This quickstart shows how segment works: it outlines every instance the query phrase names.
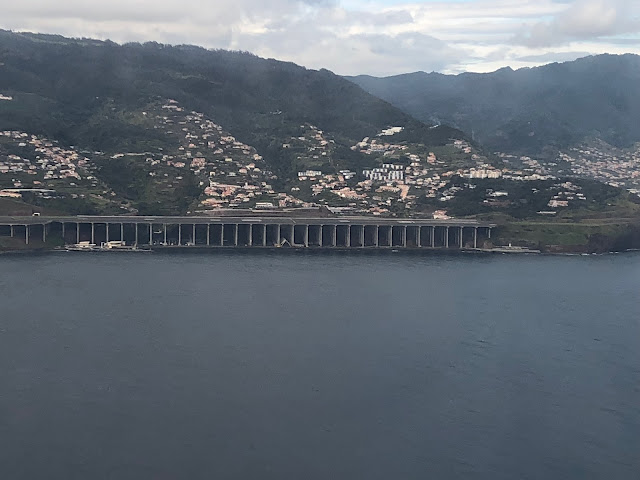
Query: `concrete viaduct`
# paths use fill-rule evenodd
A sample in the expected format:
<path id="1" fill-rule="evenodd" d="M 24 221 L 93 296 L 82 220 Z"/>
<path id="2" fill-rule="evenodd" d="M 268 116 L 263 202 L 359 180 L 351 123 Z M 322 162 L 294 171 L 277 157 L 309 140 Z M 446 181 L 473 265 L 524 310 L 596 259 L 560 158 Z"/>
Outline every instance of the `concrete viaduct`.
<path id="1" fill-rule="evenodd" d="M 0 236 L 20 237 L 27 243 L 46 242 L 48 238 L 55 237 L 67 244 L 86 242 L 99 245 L 103 242 L 114 241 L 123 241 L 130 245 L 159 247 L 280 247 L 285 246 L 299 248 L 423 248 L 476 249 L 481 247 L 486 239 L 490 239 L 493 224 L 461 219 L 438 220 L 426 219 L 394 219 L 374 217 L 326 217 L 322 218 L 261 216 L 181 217 L 155 216 L 70 216 L 60 217 L 34 216 L 30 217 L 0 217 Z"/>

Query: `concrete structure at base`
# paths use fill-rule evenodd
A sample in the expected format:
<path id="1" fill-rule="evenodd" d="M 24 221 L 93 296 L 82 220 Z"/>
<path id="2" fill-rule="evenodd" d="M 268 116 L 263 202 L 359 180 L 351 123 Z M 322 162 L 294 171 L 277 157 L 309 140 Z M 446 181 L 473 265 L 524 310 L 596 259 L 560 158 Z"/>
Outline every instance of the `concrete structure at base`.
<path id="1" fill-rule="evenodd" d="M 68 244 L 87 242 L 98 245 L 110 241 L 123 241 L 130 245 L 166 247 L 254 247 L 335 248 L 425 248 L 478 249 L 491 237 L 491 231 L 496 225 L 469 220 L 394 219 L 371 217 L 329 217 L 309 218 L 287 217 L 225 217 L 95 216 L 57 217 L 35 216 L 31 217 L 0 217 L 0 236 L 21 237 L 28 244 L 36 238 L 43 243 L 53 236 Z"/>

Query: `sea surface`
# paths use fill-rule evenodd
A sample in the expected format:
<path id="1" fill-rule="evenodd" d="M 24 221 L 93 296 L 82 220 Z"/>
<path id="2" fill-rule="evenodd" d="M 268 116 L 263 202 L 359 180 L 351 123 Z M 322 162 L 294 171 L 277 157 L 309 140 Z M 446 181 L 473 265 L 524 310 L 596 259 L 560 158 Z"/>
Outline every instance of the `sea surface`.
<path id="1" fill-rule="evenodd" d="M 562 257 L 553 256 L 260 253 L 223 252 L 208 254 L 59 253 L 50 255 L 0 256 L 0 480 L 339 479 L 640 479 L 640 254 Z"/>

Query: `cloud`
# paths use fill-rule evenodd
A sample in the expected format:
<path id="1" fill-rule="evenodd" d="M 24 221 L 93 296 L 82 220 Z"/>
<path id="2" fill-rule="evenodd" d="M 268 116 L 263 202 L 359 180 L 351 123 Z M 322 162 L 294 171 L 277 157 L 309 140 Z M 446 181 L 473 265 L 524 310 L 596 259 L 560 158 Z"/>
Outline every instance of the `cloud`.
<path id="1" fill-rule="evenodd" d="M 0 28 L 109 39 L 119 42 L 136 41 L 156 41 L 166 43 L 189 43 L 208 47 L 251 51 L 259 55 L 295 62 L 311 68 L 328 68 L 340 74 L 361 74 L 386 75 L 421 70 L 453 73 L 466 70 L 485 71 L 506 66 L 530 66 L 554 59 L 573 59 L 584 54 L 621 53 L 635 46 L 640 38 L 640 2 L 632 0 L 469 0 L 464 2 L 439 0 L 425 2 L 388 0 L 195 0 L 66 0 L 60 3 L 49 0 L 0 0 Z M 561 44 L 562 54 L 555 53 Z"/>
<path id="2" fill-rule="evenodd" d="M 636 0 L 578 0 L 570 5 L 567 9 L 549 21 L 538 22 L 516 36 L 517 40 L 528 46 L 535 47 L 544 47 L 565 44 L 578 40 L 593 39 L 624 34 L 640 32 L 639 10 Z"/>

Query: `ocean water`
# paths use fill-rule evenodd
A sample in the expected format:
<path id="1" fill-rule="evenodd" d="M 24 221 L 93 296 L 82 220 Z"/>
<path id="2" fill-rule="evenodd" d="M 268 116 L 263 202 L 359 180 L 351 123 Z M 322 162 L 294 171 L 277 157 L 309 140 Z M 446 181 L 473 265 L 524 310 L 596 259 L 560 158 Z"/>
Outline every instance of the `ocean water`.
<path id="1" fill-rule="evenodd" d="M 210 254 L 61 254 L 30 256 L 0 256 L 0 479 L 62 479 L 429 479 L 640 479 L 640 254 L 564 257 L 485 255 L 440 256 L 222 252 Z"/>

